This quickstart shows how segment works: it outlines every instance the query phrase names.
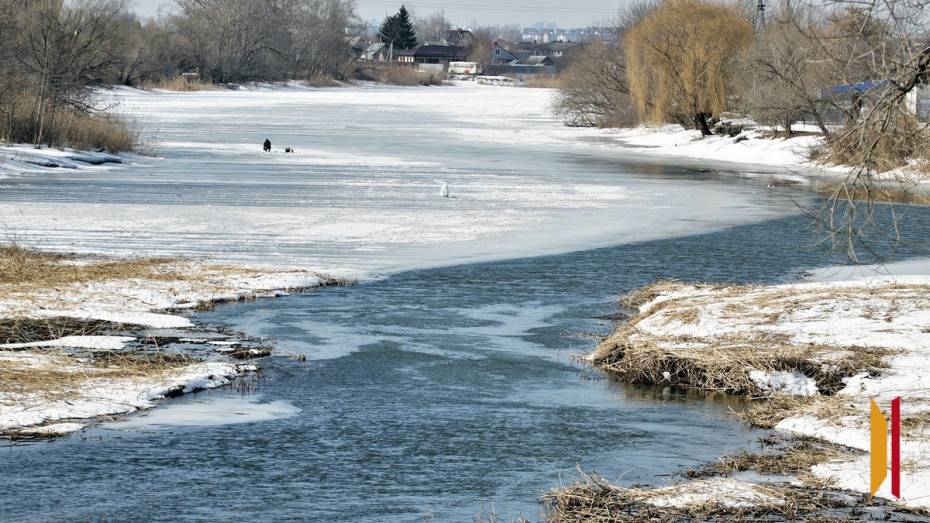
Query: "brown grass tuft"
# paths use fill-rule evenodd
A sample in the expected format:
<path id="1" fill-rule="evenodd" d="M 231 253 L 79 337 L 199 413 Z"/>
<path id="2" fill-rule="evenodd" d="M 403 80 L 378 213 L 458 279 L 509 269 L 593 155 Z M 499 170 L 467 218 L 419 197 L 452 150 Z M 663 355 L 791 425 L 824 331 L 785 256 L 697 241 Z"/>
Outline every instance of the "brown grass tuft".
<path id="1" fill-rule="evenodd" d="M 860 452 L 844 447 L 810 438 L 796 438 L 780 442 L 780 447 L 764 453 L 760 453 L 744 450 L 722 457 L 719 461 L 686 472 L 686 477 L 693 479 L 732 474 L 737 472 L 752 471 L 768 475 L 784 475 L 801 477 L 809 474 L 811 467 L 828 461 L 849 458 Z"/>
<path id="2" fill-rule="evenodd" d="M 210 82 L 206 82 L 200 79 L 190 80 L 179 75 L 159 79 L 157 80 L 151 80 L 144 82 L 141 86 L 142 89 L 150 90 L 157 89 L 180 92 L 189 92 L 218 90 L 220 87 Z"/>
<path id="3" fill-rule="evenodd" d="M 122 117 L 106 113 L 96 113 L 92 115 L 77 114 L 68 112 L 59 116 L 56 122 L 56 128 L 50 131 L 53 137 L 51 143 L 58 145 L 66 145 L 76 149 L 93 150 L 103 149 L 112 153 L 127 151 L 138 151 L 142 145 L 139 134 L 133 122 Z"/>
<path id="4" fill-rule="evenodd" d="M 716 503 L 693 504 L 686 507 L 656 507 L 647 502 L 654 490 L 646 488 L 622 488 L 611 485 L 602 478 L 582 473 L 582 478 L 571 486 L 550 491 L 543 497 L 548 509 L 547 520 L 551 522 L 568 523 L 623 523 L 656 522 L 712 521 L 745 522 L 799 520 L 830 522 L 849 521 L 839 513 L 837 518 L 829 516 L 833 510 L 847 507 L 840 497 L 833 498 L 800 488 L 783 485 L 757 485 L 760 490 L 777 502 L 763 503 L 744 508 L 729 508 Z"/>
<path id="5" fill-rule="evenodd" d="M 597 348 L 591 363 L 630 383 L 652 385 L 659 384 L 670 385 L 758 397 L 766 397 L 767 391 L 761 390 L 749 377 L 750 370 L 800 372 L 814 379 L 823 394 L 833 394 L 844 386 L 842 379 L 859 372 L 875 370 L 882 367 L 889 351 L 872 348 L 838 348 L 816 345 L 794 345 L 781 336 L 735 336 L 716 338 L 712 347 L 705 346 L 708 341 L 680 338 L 643 336 L 637 332 L 634 325 L 624 325 Z M 680 348 L 688 344 L 696 344 L 695 349 Z"/>
<path id="6" fill-rule="evenodd" d="M 75 259 L 62 255 L 31 250 L 16 244 L 0 245 L 0 296 L 41 288 L 49 288 L 76 283 L 117 279 L 145 278 L 161 280 L 180 279 L 181 275 L 164 267 L 173 260 L 160 258 L 144 258 L 125 260 L 102 260 L 85 263 L 76 263 Z"/>
<path id="7" fill-rule="evenodd" d="M 37 364 L 34 360 L 0 359 L 0 394 L 35 395 L 51 400 L 71 397 L 90 380 L 162 376 L 197 361 L 183 355 L 156 353 L 116 353 L 100 352 L 88 357 L 77 357 L 60 353 L 44 353 L 47 359 Z"/>
<path id="8" fill-rule="evenodd" d="M 356 71 L 355 75 L 357 79 L 377 82 L 390 85 L 405 86 L 433 86 L 442 85 L 446 77 L 445 73 L 430 73 L 417 71 L 414 67 L 395 64 L 376 64 Z"/>
<path id="9" fill-rule="evenodd" d="M 15 317 L 13 318 L 0 318 L 0 344 L 13 344 L 28 343 L 58 339 L 68 336 L 112 335 L 125 331 L 126 326 L 118 323 L 96 320 L 82 320 L 67 318 L 29 318 Z"/>
<path id="10" fill-rule="evenodd" d="M 565 84 L 561 76 L 555 75 L 537 75 L 535 76 L 530 76 L 524 79 L 523 86 L 529 88 L 561 89 Z"/>

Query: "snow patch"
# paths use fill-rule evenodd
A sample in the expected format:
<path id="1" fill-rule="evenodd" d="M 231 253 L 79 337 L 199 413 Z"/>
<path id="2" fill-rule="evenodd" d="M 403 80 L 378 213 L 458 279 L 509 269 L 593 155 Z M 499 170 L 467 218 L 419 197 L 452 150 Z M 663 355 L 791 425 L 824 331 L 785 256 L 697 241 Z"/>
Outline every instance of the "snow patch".
<path id="1" fill-rule="evenodd" d="M 647 492 L 643 497 L 643 501 L 657 507 L 665 507 L 684 508 L 709 504 L 714 504 L 727 508 L 737 509 L 754 507 L 762 505 L 779 505 L 784 503 L 783 499 L 774 496 L 771 491 L 755 483 L 728 478 L 715 477 L 704 480 L 683 483 L 669 487 L 655 489 Z"/>

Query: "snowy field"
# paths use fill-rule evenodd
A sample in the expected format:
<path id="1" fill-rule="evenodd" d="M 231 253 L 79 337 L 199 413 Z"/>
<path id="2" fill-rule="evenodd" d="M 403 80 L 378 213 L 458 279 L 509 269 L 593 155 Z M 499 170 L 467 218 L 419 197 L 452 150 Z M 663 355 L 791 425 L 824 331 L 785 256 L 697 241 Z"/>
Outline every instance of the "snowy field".
<path id="1" fill-rule="evenodd" d="M 796 213 L 797 193 L 767 189 L 764 182 L 743 180 L 741 176 L 769 176 L 752 167 L 718 174 L 713 164 L 683 161 L 679 167 L 630 153 L 602 131 L 566 128 L 549 114 L 552 90 L 458 86 L 439 88 L 365 87 L 317 90 L 292 88 L 186 93 L 160 93 L 125 90 L 106 94 L 119 100 L 120 110 L 138 121 L 155 157 L 132 157 L 123 165 L 17 169 L 9 161 L 0 168 L 9 178 L 0 182 L 0 222 L 6 232 L 38 248 L 119 255 L 204 256 L 225 261 L 322 269 L 347 268 L 362 276 L 461 262 L 550 253 L 694 233 Z M 260 143 L 270 137 L 275 152 L 263 154 Z M 684 166 L 704 168 L 701 181 Z M 442 184 L 449 183 L 450 198 L 439 197 Z M 284 146 L 294 147 L 295 154 L 284 154 Z"/>

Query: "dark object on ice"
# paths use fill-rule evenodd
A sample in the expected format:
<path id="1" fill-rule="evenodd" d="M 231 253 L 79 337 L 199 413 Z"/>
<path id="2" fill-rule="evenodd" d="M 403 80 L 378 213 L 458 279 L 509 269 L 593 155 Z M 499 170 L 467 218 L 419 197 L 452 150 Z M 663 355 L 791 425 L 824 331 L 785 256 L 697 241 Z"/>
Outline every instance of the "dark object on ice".
<path id="1" fill-rule="evenodd" d="M 271 144 L 270 140 L 266 138 L 265 142 L 264 140 L 263 148 L 265 152 L 270 152 L 271 150 Z"/>
<path id="2" fill-rule="evenodd" d="M 744 135 L 740 135 L 739 137 L 738 135 L 734 141 L 734 143 L 740 143 L 740 142 L 748 140 L 748 137 Z"/>
<path id="3" fill-rule="evenodd" d="M 290 147 L 286 147 L 285 149 L 285 153 L 292 153 L 295 151 Z"/>

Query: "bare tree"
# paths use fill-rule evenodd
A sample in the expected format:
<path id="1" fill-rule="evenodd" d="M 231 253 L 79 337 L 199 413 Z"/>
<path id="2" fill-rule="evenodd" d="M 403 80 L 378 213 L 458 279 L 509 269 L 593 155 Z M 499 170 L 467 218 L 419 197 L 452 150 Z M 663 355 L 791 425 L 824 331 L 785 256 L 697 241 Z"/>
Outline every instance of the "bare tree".
<path id="1" fill-rule="evenodd" d="M 625 55 L 621 49 L 613 48 L 601 41 L 595 41 L 586 46 L 561 76 L 562 86 L 555 102 L 555 109 L 568 125 L 609 127 L 627 125 L 635 121 L 636 113 L 631 99 L 627 76 Z M 617 32 L 621 39 L 625 33 L 640 22 L 657 7 L 656 0 L 638 0 L 628 4 L 619 12 L 616 22 Z"/>
<path id="2" fill-rule="evenodd" d="M 414 16 L 414 28 L 419 40 L 423 43 L 440 43 L 444 32 L 449 30 L 453 27 L 447 18 L 441 13 L 438 12 L 424 18 Z"/>
<path id="3" fill-rule="evenodd" d="M 121 43 L 116 29 L 117 21 L 125 12 L 125 2 L 121 0 L 77 0 L 66 2 L 62 0 L 42 0 L 34 3 L 21 14 L 22 30 L 19 35 L 20 41 L 16 54 L 24 72 L 31 80 L 35 95 L 35 104 L 32 112 L 34 125 L 33 140 L 36 144 L 43 142 L 47 128 L 53 127 L 58 111 L 63 108 L 86 113 L 95 109 L 87 102 L 88 86 L 101 83 L 117 61 Z"/>
<path id="4" fill-rule="evenodd" d="M 633 123 L 637 117 L 631 101 L 623 54 L 599 41 L 590 44 L 581 52 L 563 74 L 564 87 L 558 93 L 555 104 L 556 111 L 569 126 L 586 126 L 613 127 Z"/>
<path id="5" fill-rule="evenodd" d="M 844 245 L 850 257 L 856 261 L 860 250 L 872 251 L 871 241 L 877 235 L 897 238 L 899 230 L 894 207 L 880 207 L 879 202 L 908 200 L 912 194 L 908 188 L 925 176 L 930 162 L 930 136 L 926 124 L 919 122 L 915 113 L 914 100 L 917 90 L 926 85 L 930 70 L 930 50 L 925 27 L 928 19 L 928 5 L 920 0 L 837 0 L 832 3 L 827 30 L 820 41 L 825 55 L 831 64 L 836 80 L 844 83 L 847 91 L 853 94 L 848 104 L 846 126 L 828 139 L 820 159 L 854 167 L 850 175 L 832 191 L 821 214 L 821 222 L 835 243 Z M 892 215 L 890 229 L 878 215 L 880 209 L 889 209 Z"/>
<path id="6" fill-rule="evenodd" d="M 799 7 L 786 0 L 780 4 L 763 31 L 758 34 L 750 57 L 748 74 L 743 76 L 749 84 L 743 86 L 748 95 L 748 110 L 755 120 L 764 125 L 781 126 L 790 137 L 793 122 L 802 118 L 811 118 L 825 136 L 830 133 L 822 111 L 829 102 L 821 96 L 822 87 L 831 83 L 830 68 L 822 50 L 821 37 L 824 28 L 811 16 L 810 10 Z"/>

